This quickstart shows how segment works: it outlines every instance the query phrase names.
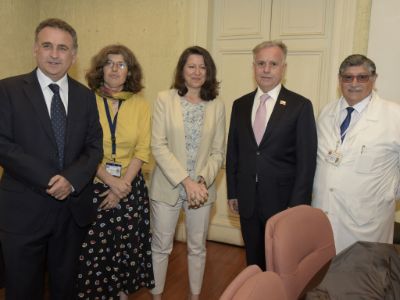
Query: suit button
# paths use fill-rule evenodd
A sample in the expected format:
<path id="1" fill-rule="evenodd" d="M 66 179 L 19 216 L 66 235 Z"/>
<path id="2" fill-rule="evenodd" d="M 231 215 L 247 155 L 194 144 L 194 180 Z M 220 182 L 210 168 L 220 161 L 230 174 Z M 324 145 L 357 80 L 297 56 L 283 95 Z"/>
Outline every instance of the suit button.
<path id="1" fill-rule="evenodd" d="M 257 156 L 260 155 L 260 151 L 257 151 L 256 154 Z"/>

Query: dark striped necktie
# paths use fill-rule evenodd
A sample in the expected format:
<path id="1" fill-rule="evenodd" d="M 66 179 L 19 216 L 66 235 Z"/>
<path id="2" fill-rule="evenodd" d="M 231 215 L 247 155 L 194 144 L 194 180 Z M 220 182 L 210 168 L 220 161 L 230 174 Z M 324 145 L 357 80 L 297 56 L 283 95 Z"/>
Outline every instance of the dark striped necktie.
<path id="1" fill-rule="evenodd" d="M 342 140 L 342 143 L 346 134 L 346 131 L 349 126 L 351 119 L 351 115 L 354 110 L 354 108 L 349 106 L 349 107 L 345 108 L 347 109 L 347 114 L 345 118 L 340 127 L 341 142 Z"/>

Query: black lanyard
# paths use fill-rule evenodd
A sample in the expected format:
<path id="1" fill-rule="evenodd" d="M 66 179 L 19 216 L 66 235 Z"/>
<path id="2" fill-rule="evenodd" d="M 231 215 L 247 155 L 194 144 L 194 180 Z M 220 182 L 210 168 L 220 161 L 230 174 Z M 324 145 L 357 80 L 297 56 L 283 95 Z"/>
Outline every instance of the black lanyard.
<path id="1" fill-rule="evenodd" d="M 112 121 L 111 116 L 108 104 L 106 98 L 103 98 L 106 114 L 109 125 L 110 133 L 111 133 L 112 149 L 112 158 L 114 161 L 115 163 L 116 151 L 116 138 L 115 134 L 116 130 L 117 120 L 119 109 L 122 104 L 122 101 L 119 101 L 118 106 L 118 110 L 115 115 L 113 120 Z"/>

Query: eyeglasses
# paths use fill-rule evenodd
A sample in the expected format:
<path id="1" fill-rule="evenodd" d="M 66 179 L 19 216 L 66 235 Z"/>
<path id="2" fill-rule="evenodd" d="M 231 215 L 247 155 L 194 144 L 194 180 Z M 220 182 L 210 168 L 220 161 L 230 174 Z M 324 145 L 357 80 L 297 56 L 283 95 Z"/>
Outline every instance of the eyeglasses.
<path id="1" fill-rule="evenodd" d="M 354 80 L 355 79 L 360 83 L 364 83 L 368 82 L 370 78 L 373 75 L 365 74 L 362 74 L 358 75 L 340 75 L 342 82 L 347 83 L 352 83 Z"/>
<path id="2" fill-rule="evenodd" d="M 115 67 L 113 66 L 117 66 L 118 69 L 123 70 L 127 68 L 127 64 L 124 62 L 115 62 L 111 60 L 107 60 L 104 66 L 105 67 L 112 69 Z"/>

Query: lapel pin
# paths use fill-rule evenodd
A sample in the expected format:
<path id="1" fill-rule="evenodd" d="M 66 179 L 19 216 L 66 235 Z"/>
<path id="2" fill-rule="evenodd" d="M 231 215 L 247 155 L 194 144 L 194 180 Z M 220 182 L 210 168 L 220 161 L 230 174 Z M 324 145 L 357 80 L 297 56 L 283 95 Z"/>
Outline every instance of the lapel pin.
<path id="1" fill-rule="evenodd" d="M 286 106 L 286 101 L 284 100 L 280 100 L 279 104 L 285 106 Z"/>

